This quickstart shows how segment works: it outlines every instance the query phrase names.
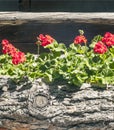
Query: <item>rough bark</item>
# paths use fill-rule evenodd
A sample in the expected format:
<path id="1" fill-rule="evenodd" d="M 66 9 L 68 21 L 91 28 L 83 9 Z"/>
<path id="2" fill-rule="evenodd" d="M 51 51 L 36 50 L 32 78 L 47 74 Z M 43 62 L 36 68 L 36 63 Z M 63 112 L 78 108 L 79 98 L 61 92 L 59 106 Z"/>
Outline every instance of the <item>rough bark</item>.
<path id="1" fill-rule="evenodd" d="M 4 129 L 8 130 L 113 130 L 114 128 L 114 87 L 110 85 L 108 89 L 100 89 L 93 87 L 92 86 L 88 84 L 84 84 L 78 89 L 74 86 L 70 86 L 64 83 L 58 83 L 48 84 L 44 82 L 40 79 L 38 79 L 33 82 L 27 81 L 29 80 L 24 79 L 24 81 L 17 84 L 7 77 L 0 77 L 0 130 L 4 128 Z"/>

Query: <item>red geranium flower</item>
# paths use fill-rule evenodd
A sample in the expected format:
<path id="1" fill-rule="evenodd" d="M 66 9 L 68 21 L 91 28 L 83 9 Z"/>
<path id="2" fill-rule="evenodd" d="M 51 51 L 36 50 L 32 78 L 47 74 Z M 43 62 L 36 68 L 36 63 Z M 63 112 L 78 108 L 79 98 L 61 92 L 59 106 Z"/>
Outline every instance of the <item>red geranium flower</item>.
<path id="1" fill-rule="evenodd" d="M 12 55 L 13 52 L 17 51 L 17 50 L 13 45 L 9 43 L 10 44 L 7 44 L 3 46 L 3 50 L 4 50 L 8 53 L 6 54 Z"/>
<path id="2" fill-rule="evenodd" d="M 26 61 L 26 58 L 24 53 L 19 51 L 19 52 L 14 53 L 12 57 L 12 63 L 16 65 L 20 63 L 22 63 Z"/>
<path id="3" fill-rule="evenodd" d="M 7 39 L 3 39 L 2 42 L 2 46 L 9 44 L 9 41 Z"/>
<path id="4" fill-rule="evenodd" d="M 54 40 L 50 35 L 46 35 L 40 34 L 38 38 L 37 36 L 37 38 L 40 42 L 42 46 L 47 46 L 47 45 L 52 43 Z"/>
<path id="5" fill-rule="evenodd" d="M 103 42 L 109 47 L 113 45 L 114 45 L 114 34 L 110 33 L 111 32 L 106 32 L 103 38 L 102 37 L 102 42 Z"/>
<path id="6" fill-rule="evenodd" d="M 4 39 L 3 41 L 2 39 L 2 50 L 3 54 L 7 54 L 11 56 L 12 58 L 12 63 L 16 65 L 20 63 L 24 63 L 22 62 L 26 61 L 26 58 L 24 53 L 19 51 L 18 50 L 18 49 L 13 46 L 8 40 Z"/>
<path id="7" fill-rule="evenodd" d="M 87 43 L 87 40 L 85 36 L 83 35 L 78 35 L 80 36 L 76 36 L 74 40 L 74 44 L 76 44 Z"/>
<path id="8" fill-rule="evenodd" d="M 17 50 L 7 39 L 3 39 L 5 40 L 2 40 L 2 50 L 3 54 L 7 54 L 11 55 L 14 51 L 18 51 Z"/>
<path id="9" fill-rule="evenodd" d="M 95 44 L 94 51 L 96 53 L 101 54 L 105 54 L 103 53 L 107 52 L 108 49 L 107 49 L 106 45 L 103 44 L 102 41 L 99 41 L 99 42 Z"/>

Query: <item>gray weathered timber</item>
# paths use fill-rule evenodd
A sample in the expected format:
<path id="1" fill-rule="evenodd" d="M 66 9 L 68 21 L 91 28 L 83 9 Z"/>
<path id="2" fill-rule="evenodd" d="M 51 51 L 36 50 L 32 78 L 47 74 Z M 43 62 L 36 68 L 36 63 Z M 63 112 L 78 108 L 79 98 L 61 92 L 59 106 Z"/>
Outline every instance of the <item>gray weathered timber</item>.
<path id="1" fill-rule="evenodd" d="M 114 87 L 109 85 L 107 90 L 104 89 L 104 90 L 96 88 L 91 88 L 93 87 L 89 84 L 84 84 L 78 89 L 77 90 L 75 86 L 70 86 L 64 83 L 57 83 L 49 84 L 45 83 L 42 79 L 38 79 L 33 82 L 31 82 L 25 79 L 24 82 L 18 83 L 20 84 L 15 84 L 10 78 L 2 76 L 1 78 L 0 76 L 0 128 L 4 127 L 11 130 L 15 127 L 19 127 L 20 129 L 16 129 L 17 130 L 21 130 L 21 129 L 22 128 L 27 128 L 22 130 L 112 130 L 114 129 Z"/>
<path id="2" fill-rule="evenodd" d="M 13 25 L 25 23 L 30 21 L 33 22 L 35 21 L 37 23 L 41 22 L 42 23 L 51 23 L 49 22 L 53 23 L 53 22 L 55 23 L 67 21 L 68 22 L 72 21 L 77 23 L 81 22 L 82 23 L 89 23 L 106 24 L 114 24 L 114 13 L 78 13 L 62 12 L 47 12 L 37 13 L 33 13 L 27 12 L 29 13 L 20 12 L 16 11 L 18 12 L 0 12 L 0 25 L 5 24 L 13 24 Z"/>

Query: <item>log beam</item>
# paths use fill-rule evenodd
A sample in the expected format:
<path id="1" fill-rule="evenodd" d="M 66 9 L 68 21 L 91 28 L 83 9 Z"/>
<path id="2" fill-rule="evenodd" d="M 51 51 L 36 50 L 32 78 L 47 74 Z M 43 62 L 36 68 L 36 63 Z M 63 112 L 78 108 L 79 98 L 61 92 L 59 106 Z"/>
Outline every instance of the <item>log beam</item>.
<path id="1" fill-rule="evenodd" d="M 80 91 L 76 89 L 76 87 L 66 85 L 68 84 L 61 83 L 57 84 L 57 83 L 48 84 L 44 82 L 40 79 L 38 79 L 33 82 L 31 82 L 26 79 L 18 84 L 15 84 L 10 78 L 1 76 L 3 77 L 0 77 L 0 122 L 1 127 L 2 127 L 6 126 L 7 130 L 8 130 L 8 126 L 12 130 L 13 126 L 17 127 L 18 125 L 20 129 L 23 127 L 27 128 L 21 130 L 42 130 L 40 129 L 49 130 L 80 130 L 84 129 L 88 130 L 105 129 L 112 130 L 114 127 L 114 87 L 110 85 L 108 90 L 101 90 L 97 88 L 93 88 L 90 84 L 84 84 L 80 87 Z"/>
<path id="2" fill-rule="evenodd" d="M 64 22 L 73 22 L 80 23 L 78 22 L 84 23 L 88 23 L 105 24 L 114 24 L 114 13 L 78 13 L 62 12 L 54 12 L 56 13 L 50 12 L 37 13 L 33 13 L 27 12 L 29 13 L 21 12 L 0 12 L 0 25 L 4 24 L 8 24 L 9 21 L 9 24 L 18 24 L 19 21 L 23 22 L 27 22 L 31 21 L 34 22 L 34 21 L 38 23 L 40 22 L 43 23 L 51 23 L 55 22 L 53 23 Z"/>

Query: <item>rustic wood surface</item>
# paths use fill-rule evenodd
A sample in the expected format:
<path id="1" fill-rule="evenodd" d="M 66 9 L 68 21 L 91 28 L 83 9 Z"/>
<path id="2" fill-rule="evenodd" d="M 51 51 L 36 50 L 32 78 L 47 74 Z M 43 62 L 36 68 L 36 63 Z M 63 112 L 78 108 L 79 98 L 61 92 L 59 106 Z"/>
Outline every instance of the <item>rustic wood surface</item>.
<path id="1" fill-rule="evenodd" d="M 31 82 L 25 79 L 22 83 L 16 84 L 9 78 L 4 76 L 0 77 L 0 128 L 5 128 L 2 130 L 113 130 L 114 128 L 114 87 L 112 86 L 108 86 L 108 90 L 106 89 L 99 89 L 95 87 L 93 87 L 89 84 L 83 84 L 80 89 L 77 89 L 76 86 L 70 86 L 64 83 L 58 83 L 48 84 L 44 82 L 40 79 L 38 79 L 33 82 Z"/>
<path id="2" fill-rule="evenodd" d="M 68 22 L 72 21 L 78 23 L 78 22 L 85 23 L 90 23 L 107 24 L 114 24 L 114 13 L 78 13 L 62 12 L 45 12 L 39 13 L 25 12 L 27 13 L 23 12 L 17 12 L 19 11 L 15 12 L 0 12 L 0 24 L 8 24 L 8 21 L 10 25 L 12 23 L 13 25 L 17 24 L 26 23 L 28 21 L 35 21 L 39 23 L 40 22 L 48 23 L 53 22 L 57 23 L 59 22 L 70 21 Z"/>

